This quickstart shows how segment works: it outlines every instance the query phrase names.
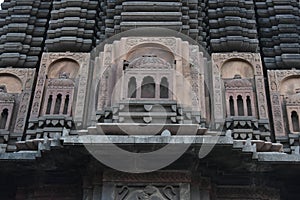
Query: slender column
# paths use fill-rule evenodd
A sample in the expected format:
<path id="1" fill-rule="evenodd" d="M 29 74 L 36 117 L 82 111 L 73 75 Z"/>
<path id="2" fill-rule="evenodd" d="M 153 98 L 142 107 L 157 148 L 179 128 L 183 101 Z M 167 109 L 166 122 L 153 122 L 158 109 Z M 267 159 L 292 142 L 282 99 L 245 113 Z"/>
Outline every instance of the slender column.
<path id="1" fill-rule="evenodd" d="M 137 99 L 141 99 L 141 90 L 142 84 L 141 86 L 142 82 L 142 78 L 144 77 L 138 76 L 137 76 L 136 80 L 137 86 L 136 97 Z"/>
<path id="2" fill-rule="evenodd" d="M 53 93 L 55 94 L 52 94 L 52 102 L 50 112 L 50 114 L 54 114 L 55 104 L 56 106 L 57 93 Z"/>
<path id="3" fill-rule="evenodd" d="M 230 99 L 230 95 L 228 94 L 226 94 L 226 105 L 227 115 L 230 116 L 231 115 L 230 112 L 230 101 L 229 103 Z"/>
<path id="4" fill-rule="evenodd" d="M 238 116 L 238 97 L 237 99 L 238 95 L 236 93 L 234 96 L 233 94 L 234 106 L 234 116 Z"/>
<path id="5" fill-rule="evenodd" d="M 248 116 L 248 112 L 247 99 L 247 95 L 245 94 L 242 95 L 244 110 L 244 116 Z"/>
<path id="6" fill-rule="evenodd" d="M 62 95 L 61 104 L 59 112 L 59 114 L 63 114 L 65 103 L 66 95 Z"/>

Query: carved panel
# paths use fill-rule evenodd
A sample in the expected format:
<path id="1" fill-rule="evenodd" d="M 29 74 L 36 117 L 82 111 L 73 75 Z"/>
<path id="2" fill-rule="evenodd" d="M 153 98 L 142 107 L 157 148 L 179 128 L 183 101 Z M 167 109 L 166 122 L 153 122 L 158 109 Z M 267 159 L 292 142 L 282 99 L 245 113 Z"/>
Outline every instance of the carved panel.
<path id="1" fill-rule="evenodd" d="M 178 182 L 183 183 L 187 183 L 191 182 L 191 174 L 187 172 L 183 171 L 173 171 L 167 172 L 169 171 L 162 172 L 158 172 L 139 174 L 129 174 L 120 172 L 108 171 L 104 173 L 103 177 L 103 181 L 105 182 L 109 181 L 110 182 L 123 182 L 132 183 L 139 182 L 150 183 L 154 182 L 165 183 L 174 183 Z"/>
<path id="2" fill-rule="evenodd" d="M 81 125 L 82 125 L 83 119 L 85 102 L 87 94 L 88 86 L 88 81 L 89 61 L 90 55 L 87 53 L 45 53 L 42 55 L 42 59 L 37 81 L 35 94 L 33 99 L 32 108 L 30 119 L 34 120 L 42 116 L 43 101 L 46 101 L 45 97 L 47 89 L 46 87 L 49 85 L 49 91 L 51 90 L 50 87 L 55 88 L 52 90 L 57 90 L 56 92 L 62 91 L 64 87 L 71 88 L 70 83 L 75 89 L 73 98 L 70 98 L 73 112 L 72 111 L 73 120 Z M 72 69 L 72 66 L 66 66 L 70 71 L 75 70 L 77 73 L 61 72 L 58 71 L 65 66 L 61 65 L 58 66 L 59 69 L 49 69 L 56 63 L 61 61 L 63 65 L 64 60 L 67 62 L 71 61 L 80 67 Z M 57 73 L 67 73 L 71 76 L 71 79 L 61 79 L 61 80 L 57 77 Z M 59 83 L 64 84 L 60 86 L 54 86 Z M 70 94 L 73 94 L 73 88 L 72 90 Z"/>
<path id="3" fill-rule="evenodd" d="M 168 37 L 162 38 L 153 37 L 141 38 L 138 37 L 134 38 L 129 38 L 124 40 L 126 40 L 126 44 L 125 48 L 127 52 L 128 51 L 133 48 L 137 45 L 143 44 L 146 43 L 153 43 L 162 44 L 167 47 L 172 51 L 170 52 L 176 53 L 176 40 L 179 40 L 177 39 L 172 37 Z"/>
<path id="4" fill-rule="evenodd" d="M 119 103 L 123 100 L 128 100 L 127 93 L 128 80 L 133 76 L 136 78 L 137 90 L 137 96 L 135 100 L 145 100 L 146 98 L 141 99 L 141 91 L 140 86 L 144 77 L 148 75 L 152 77 L 158 88 L 162 77 L 167 77 L 170 94 L 168 98 L 160 98 L 159 89 L 155 90 L 155 98 L 146 100 L 171 100 L 184 105 L 189 109 L 201 113 L 201 117 L 206 118 L 206 103 L 204 85 L 204 62 L 203 55 L 200 51 L 198 46 L 188 44 L 188 42 L 183 41 L 179 38 L 171 37 L 126 37 L 111 44 L 105 44 L 104 51 L 99 53 L 95 60 L 94 78 L 100 77 L 97 81 L 97 86 L 93 87 L 96 91 L 94 92 L 96 101 L 96 111 L 101 112 Z M 166 52 L 165 57 L 160 55 L 159 52 Z M 150 61 L 146 65 L 144 61 Z"/>
<path id="5" fill-rule="evenodd" d="M 151 199 L 160 200 L 180 200 L 180 194 L 178 186 L 176 187 L 171 186 L 173 185 L 161 186 L 155 186 L 151 184 L 151 185 L 144 186 L 140 187 L 134 186 L 120 186 L 116 188 L 116 194 L 115 199 L 118 200 L 147 200 Z"/>
<path id="6" fill-rule="evenodd" d="M 229 103 L 224 101 L 225 93 L 223 80 L 224 81 L 229 84 L 228 80 L 232 79 L 236 74 L 242 77 L 240 80 L 235 80 L 236 84 L 240 86 L 243 81 L 246 83 L 246 79 L 250 80 L 250 83 L 254 85 L 250 89 L 245 86 L 244 91 L 245 95 L 251 97 L 252 116 L 254 116 L 260 119 L 268 120 L 268 114 L 266 97 L 265 90 L 264 79 L 260 54 L 256 53 L 212 53 L 213 90 L 214 96 L 213 102 L 214 110 L 214 116 L 215 120 L 219 121 L 225 118 L 225 109 L 227 103 L 227 110 L 229 107 Z M 232 85 L 233 97 L 237 90 Z M 229 100 L 229 96 L 225 99 Z M 253 89 L 253 95 L 251 94 Z M 244 107 L 246 105 L 244 101 Z M 234 109 L 237 109 L 236 105 Z"/>
<path id="7" fill-rule="evenodd" d="M 190 199 L 190 190 L 189 185 L 191 182 L 191 175 L 189 172 L 181 171 L 161 171 L 143 174 L 129 174 L 120 172 L 112 171 L 108 171 L 103 174 L 104 189 L 106 184 L 111 185 L 113 182 L 114 188 L 114 199 L 121 200 L 135 200 L 133 199 L 142 200 L 152 199 L 163 200 L 171 200 Z"/>
<path id="8" fill-rule="evenodd" d="M 294 70 L 268 70 L 268 77 L 270 93 L 271 105 L 273 115 L 274 125 L 274 129 L 276 137 L 286 136 L 287 134 L 288 120 L 284 120 L 284 115 L 288 114 L 286 112 L 285 114 L 286 107 L 286 103 L 285 99 L 286 99 L 293 96 L 293 93 L 296 93 L 295 89 L 300 86 L 299 82 L 300 78 L 300 70 L 296 70 L 292 69 Z M 294 81 L 290 83 L 290 86 L 284 86 L 283 84 L 287 81 L 295 78 L 295 77 L 299 79 Z"/>
<path id="9" fill-rule="evenodd" d="M 9 113 L 9 117 L 14 121 L 11 121 L 9 127 L 6 128 L 11 132 L 10 136 L 13 138 L 20 138 L 23 134 L 26 121 L 27 115 L 29 111 L 29 105 L 32 89 L 35 73 L 35 69 L 28 69 L 4 68 L 0 70 L 0 77 L 1 75 L 0 85 L 4 85 L 8 88 L 7 93 L 2 93 L 2 97 L 9 94 L 13 99 L 12 107 L 13 111 L 11 118 Z M 10 83 L 10 79 L 4 77 L 14 77 Z M 20 87 L 16 86 L 16 82 L 20 82 Z M 10 87 L 15 87 L 10 92 Z M 6 99 L 5 102 L 9 102 Z"/>

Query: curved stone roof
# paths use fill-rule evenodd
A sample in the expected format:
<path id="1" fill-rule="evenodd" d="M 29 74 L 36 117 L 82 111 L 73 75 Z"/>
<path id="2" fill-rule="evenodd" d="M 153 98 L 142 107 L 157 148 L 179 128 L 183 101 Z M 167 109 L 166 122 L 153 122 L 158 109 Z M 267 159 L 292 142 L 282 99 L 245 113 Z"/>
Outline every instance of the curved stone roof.
<path id="1" fill-rule="evenodd" d="M 157 55 L 145 55 L 141 57 L 139 57 L 135 59 L 131 62 L 129 64 L 128 68 L 145 69 L 171 69 L 172 67 L 170 63 L 161 58 L 156 56 Z"/>
<path id="2" fill-rule="evenodd" d="M 226 81 L 225 83 L 225 87 L 228 88 L 245 88 L 252 87 L 252 83 L 247 79 L 242 79 L 240 75 L 235 75 L 233 79 L 231 80 Z"/>
<path id="3" fill-rule="evenodd" d="M 300 102 L 300 88 L 299 88 L 297 89 L 296 90 L 296 94 L 294 94 L 287 98 L 287 102 L 290 103 L 294 103 L 298 105 Z"/>
<path id="4" fill-rule="evenodd" d="M 4 91 L 0 91 L 0 101 L 3 102 L 10 102 L 14 101 L 14 95 L 6 92 Z"/>
<path id="5" fill-rule="evenodd" d="M 64 78 L 60 78 L 58 79 L 49 79 L 48 82 L 48 86 L 53 87 L 74 87 L 74 85 L 75 85 L 73 80 L 72 79 Z"/>

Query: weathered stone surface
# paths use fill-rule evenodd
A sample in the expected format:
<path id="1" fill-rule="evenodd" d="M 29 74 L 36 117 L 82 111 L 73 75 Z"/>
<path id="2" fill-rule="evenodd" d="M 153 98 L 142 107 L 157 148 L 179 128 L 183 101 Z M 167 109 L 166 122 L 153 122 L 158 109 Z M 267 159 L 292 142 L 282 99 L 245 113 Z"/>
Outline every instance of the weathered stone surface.
<path id="1" fill-rule="evenodd" d="M 210 50 L 213 52 L 230 52 L 234 51 L 245 52 L 256 52 L 258 49 L 258 41 L 257 36 L 255 16 L 254 5 L 254 1 L 228 1 L 226 0 L 216 1 L 208 1 L 207 5 L 208 9 L 209 28 L 210 44 Z"/>
<path id="2" fill-rule="evenodd" d="M 299 1 L 295 0 L 290 1 L 290 0 L 277 1 L 273 0 L 265 1 L 259 0 L 255 3 L 257 8 L 256 12 L 257 14 L 260 37 L 260 43 L 262 51 L 264 58 L 265 65 L 268 69 L 285 68 L 300 68 L 299 52 L 300 50 L 300 40 L 299 36 L 300 32 L 299 26 L 300 22 L 300 6 Z"/>
<path id="3" fill-rule="evenodd" d="M 47 16 L 50 11 L 51 2 L 47 1 L 42 1 L 14 1 L 4 2 L 2 5 L 1 15 L 0 42 L 0 67 L 24 67 L 33 68 L 37 67 L 39 61 L 39 57 L 43 49 L 45 35 L 48 22 Z"/>

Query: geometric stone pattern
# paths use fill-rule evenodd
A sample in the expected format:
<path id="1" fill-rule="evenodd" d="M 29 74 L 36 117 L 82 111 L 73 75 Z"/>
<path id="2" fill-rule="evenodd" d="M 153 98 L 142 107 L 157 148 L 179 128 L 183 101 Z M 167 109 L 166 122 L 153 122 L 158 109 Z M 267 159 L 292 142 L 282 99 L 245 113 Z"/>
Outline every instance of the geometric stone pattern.
<path id="1" fill-rule="evenodd" d="M 101 3 L 103 11 L 107 15 L 102 16 L 104 19 L 105 33 L 105 37 L 109 37 L 120 32 L 135 28 L 144 27 L 162 27 L 172 29 L 184 33 L 205 46 L 206 33 L 204 20 L 205 16 L 204 12 L 205 4 L 201 1 L 190 0 L 158 1 L 127 1 L 123 0 L 119 1 L 112 1 L 102 0 Z"/>
<path id="2" fill-rule="evenodd" d="M 208 2 L 208 14 L 209 24 L 210 48 L 211 52 L 229 52 L 233 51 L 246 52 L 257 52 L 258 48 L 258 43 L 256 25 L 255 17 L 254 4 L 252 0 L 229 0 L 213 0 Z"/>
<path id="3" fill-rule="evenodd" d="M 267 0 L 269 1 L 261 0 L 256 0 L 256 7 L 258 27 L 259 32 L 260 36 L 260 44 L 264 58 L 265 67 L 269 69 L 292 68 L 300 68 L 300 36 L 299 38 L 300 31 L 299 27 L 300 21 L 300 5 L 298 0 Z"/>
<path id="4" fill-rule="evenodd" d="M 0 86 L 1 84 L 0 101 L 1 114 L 0 121 L 1 125 L 0 130 L 0 136 L 1 150 L 14 151 L 16 150 L 14 143 L 21 140 L 26 126 L 29 109 L 30 101 L 35 73 L 35 69 L 22 69 L 2 68 L 0 71 Z M 4 114 L 6 109 L 6 115 Z"/>
<path id="5" fill-rule="evenodd" d="M 111 45 L 105 45 L 105 49 L 95 58 L 95 66 L 93 76 L 93 82 L 91 88 L 98 88 L 98 91 L 92 91 L 93 94 L 98 94 L 95 98 L 97 102 L 96 112 L 97 117 L 96 121 L 107 122 L 129 122 L 131 116 L 142 123 L 159 122 L 159 120 L 166 120 L 170 123 L 198 123 L 205 122 L 207 113 L 204 86 L 204 67 L 205 63 L 202 54 L 197 46 L 190 45 L 179 38 L 169 37 L 134 37 L 128 37 L 115 42 Z M 157 86 L 153 98 L 145 98 L 141 96 L 143 85 L 142 83 L 146 76 L 154 77 Z M 160 89 L 159 85 L 162 77 L 167 78 L 170 90 L 167 98 L 160 97 Z M 136 97 L 132 98 L 128 98 L 127 94 L 129 90 L 127 87 L 130 79 L 133 77 L 137 80 Z M 139 68 L 132 69 L 132 65 L 138 63 Z M 130 115 L 129 109 L 136 107 L 134 112 Z M 154 104 L 162 105 L 159 112 L 159 107 Z M 192 86 L 188 89 L 184 84 Z M 156 49 L 151 49 L 154 43 Z M 144 56 L 150 53 L 154 56 Z M 189 55 L 183 53 L 189 51 Z M 190 60 L 192 64 L 185 61 Z M 141 116 L 141 120 L 136 118 Z M 113 80 L 109 77 L 115 77 Z M 166 115 L 165 119 L 161 118 Z"/>
<path id="6" fill-rule="evenodd" d="M 226 129 L 231 130 L 234 139 L 261 139 L 271 141 L 271 137 L 268 116 L 268 110 L 265 90 L 261 59 L 259 54 L 255 53 L 213 53 L 212 56 L 213 92 L 214 105 L 213 108 L 213 117 L 217 126 L 225 123 Z M 241 97 L 241 104 L 240 106 L 239 97 Z M 245 100 L 247 95 L 249 99 Z M 234 109 L 234 113 L 230 111 Z M 248 112 L 250 108 L 251 113 Z M 234 77 L 240 77 L 238 79 Z M 250 100 L 249 105 L 248 100 Z"/>
<path id="7" fill-rule="evenodd" d="M 259 42 L 263 61 L 256 60 L 257 65 L 252 64 L 260 74 L 256 74 L 250 81 L 255 91 L 244 91 L 244 97 L 251 96 L 252 116 L 248 117 L 234 116 L 227 117 L 226 128 L 232 130 L 234 139 L 254 138 L 270 141 L 270 133 L 267 104 L 262 70 L 262 66 L 269 68 L 299 68 L 299 4 L 296 0 L 288 1 L 271 0 L 267 1 L 256 0 L 234 1 L 181 0 L 167 1 L 121 1 L 93 0 L 33 1 L 29 0 L 19 1 L 5 1 L 0 12 L 0 67 L 35 68 L 39 62 L 43 63 L 47 60 L 41 57 L 43 52 L 89 52 L 103 40 L 120 32 L 139 27 L 163 27 L 179 31 L 189 36 L 211 52 L 257 52 Z M 183 60 L 177 58 L 173 60 L 185 76 L 189 73 L 193 92 L 197 94 L 190 102 L 191 109 L 187 109 L 185 116 L 181 116 L 182 106 L 168 103 L 167 107 L 176 110 L 168 120 L 174 123 L 203 123 L 211 116 L 205 101 L 199 101 L 201 105 L 196 105 L 196 101 L 205 96 L 204 86 L 196 87 L 198 82 L 203 84 L 205 77 L 202 68 L 198 77 L 197 72 L 192 66 L 203 61 L 201 56 L 195 54 L 190 56 L 192 69 L 188 72 L 188 63 Z M 44 123 L 51 126 L 67 127 L 68 131 L 71 127 L 84 125 L 83 116 L 92 110 L 83 110 L 84 103 L 71 99 L 76 105 L 76 114 L 69 109 L 68 114 L 72 113 L 73 119 L 68 121 L 62 119 L 36 120 L 47 110 L 40 94 L 40 90 L 36 90 L 32 105 L 32 116 L 36 121 L 30 124 L 29 132 L 36 129 L 35 125 L 43 130 Z M 114 121 L 122 121 L 122 105 L 109 105 L 109 82 L 105 80 L 110 75 L 107 71 L 102 78 L 96 108 L 97 113 L 91 115 L 96 123 L 110 106 L 109 113 L 113 113 Z M 230 98 L 229 92 L 224 90 L 219 83 L 224 80 L 219 77 L 213 80 L 214 100 L 213 120 L 216 128 L 228 111 L 230 106 L 222 98 Z M 90 67 L 95 71 L 94 76 L 100 73 L 102 66 L 117 67 L 111 65 L 116 58 L 112 58 L 113 49 L 105 50 L 103 55 L 96 56 L 96 65 Z M 278 118 L 274 117 L 275 136 L 289 134 L 295 139 L 290 139 L 289 143 L 297 144 L 294 133 L 290 134 L 287 130 L 292 124 L 291 120 L 284 126 L 285 132 L 278 133 Z M 125 52 L 138 43 L 146 43 L 147 41 L 132 39 L 124 46 Z M 174 54 L 180 53 L 174 42 L 170 38 L 163 42 L 170 49 L 177 48 Z M 54 94 L 57 85 L 49 83 L 53 91 L 47 90 L 47 98 Z M 87 87 L 88 75 L 84 72 L 86 76 L 80 77 L 87 80 L 81 82 L 81 88 Z M 200 113 L 191 114 L 195 105 L 200 107 Z M 76 83 L 74 88 L 70 87 L 67 95 L 72 95 L 76 88 Z M 185 52 L 195 52 L 197 47 L 191 46 Z M 212 64 L 212 71 L 218 73 L 218 65 Z M 231 59 L 245 59 L 238 56 L 232 55 Z M 149 122 L 150 118 L 142 117 L 143 122 Z M 40 73 L 46 68 L 41 63 Z M 116 63 L 121 69 L 124 62 Z M 99 84 L 100 77 L 93 77 Z M 88 91 L 80 90 L 81 95 Z M 139 114 L 148 115 L 148 111 Z M 285 118 L 284 110 L 281 119 Z M 61 57 L 71 59 L 72 56 Z M 226 56 L 219 59 L 227 59 Z M 121 76 L 119 70 L 117 76 Z M 68 117 L 64 113 L 63 118 Z M 149 105 L 144 104 L 141 108 Z M 87 63 L 85 69 L 89 68 Z M 89 59 L 84 61 L 88 63 Z M 178 80 L 177 76 L 174 80 Z"/>
<path id="8" fill-rule="evenodd" d="M 300 71 L 295 69 L 291 70 L 268 70 L 268 74 L 270 95 L 272 112 L 273 119 L 274 125 L 274 131 L 276 139 L 285 145 L 284 147 L 286 152 L 291 152 L 295 151 L 295 147 L 299 145 L 299 137 L 300 133 L 299 126 L 299 110 L 300 102 L 299 98 L 300 78 Z M 298 120 L 291 115 L 293 111 L 297 114 Z"/>
<path id="9" fill-rule="evenodd" d="M 299 114 L 300 108 L 300 81 L 299 62 L 299 0 L 168 0 L 164 1 L 94 0 L 5 0 L 0 11 L 0 199 L 37 200 L 46 199 L 70 200 L 129 200 L 138 199 L 142 200 L 251 199 L 286 199 L 297 199 L 300 185 L 295 177 L 299 176 L 300 146 Z M 82 145 L 99 145 L 105 149 L 113 143 L 133 153 L 149 153 L 168 144 L 180 145 L 193 144 L 179 159 L 159 172 L 132 174 L 114 171 L 99 163 Z M 128 35 L 107 44 L 102 48 L 99 44 L 106 39 L 121 32 L 140 27 L 163 27 L 183 33 L 196 41 L 197 45 L 172 34 L 157 37 Z M 207 157 L 200 159 L 200 150 L 210 146 L 214 148 Z M 200 49 L 198 44 L 212 54 L 211 61 Z M 132 91 L 129 83 L 135 76 L 136 86 Z M 143 83 L 143 78 L 151 75 L 154 81 Z M 162 128 L 161 133 L 151 134 L 157 126 Z M 215 140 L 215 133 L 221 129 L 223 134 Z M 128 128 L 133 135 L 121 135 Z M 190 85 L 189 90 L 185 90 L 184 84 Z M 132 125 L 132 120 L 143 126 Z M 165 92 L 165 83 L 171 89 Z M 117 88 L 119 80 L 123 88 Z M 176 153 L 171 150 L 166 156 Z M 268 81 L 269 90 L 264 89 Z M 269 128 L 272 119 L 274 127 Z"/>
<path id="10" fill-rule="evenodd" d="M 49 27 L 47 32 L 46 47 L 47 50 L 53 52 L 62 52 L 66 51 L 81 52 L 86 52 L 90 51 L 92 47 L 95 43 L 95 32 L 97 31 L 97 27 L 96 23 L 97 19 L 97 9 L 99 5 L 98 1 L 94 0 L 84 0 L 80 1 L 68 0 L 64 0 L 60 1 L 54 0 L 53 3 L 53 8 L 51 12 L 51 17 L 49 23 Z"/>
<path id="11" fill-rule="evenodd" d="M 2 10 L 0 10 L 0 67 L 16 67 L 25 68 L 23 67 L 33 68 L 37 67 L 43 47 L 46 30 L 48 23 L 48 18 L 51 2 L 38 0 L 36 1 L 32 1 L 28 0 L 24 1 L 12 0 L 14 1 L 5 1 L 2 5 Z"/>
<path id="12" fill-rule="evenodd" d="M 83 126 L 85 107 L 85 100 L 86 96 L 89 67 L 88 68 L 89 60 L 89 54 L 85 53 L 43 53 L 42 61 L 34 94 L 28 128 L 26 132 L 26 139 L 39 138 L 50 138 L 57 137 L 58 132 L 60 137 L 64 133 L 72 133 L 75 127 L 79 128 Z"/>

